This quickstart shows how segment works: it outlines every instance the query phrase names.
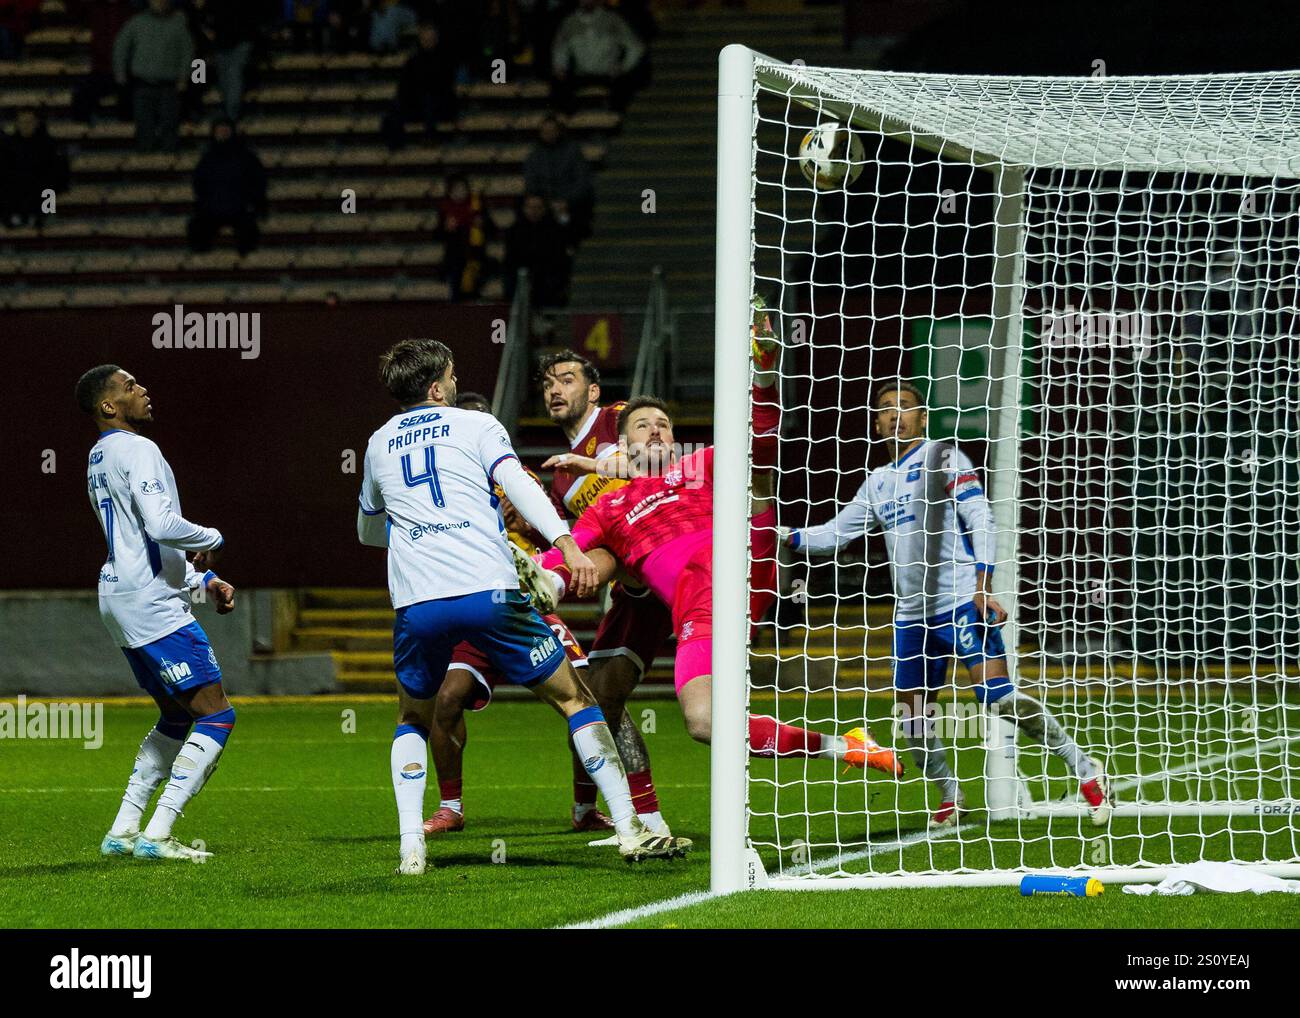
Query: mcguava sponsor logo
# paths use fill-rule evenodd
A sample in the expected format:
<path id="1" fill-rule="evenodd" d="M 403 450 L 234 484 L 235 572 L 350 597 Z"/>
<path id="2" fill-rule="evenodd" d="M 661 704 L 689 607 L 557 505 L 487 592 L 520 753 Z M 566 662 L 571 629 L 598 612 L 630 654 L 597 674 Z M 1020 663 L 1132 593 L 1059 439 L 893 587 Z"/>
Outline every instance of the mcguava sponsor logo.
<path id="1" fill-rule="evenodd" d="M 28 702 L 25 695 L 19 695 L 15 702 L 0 702 L 0 739 L 69 739 L 82 741 L 85 749 L 99 749 L 103 743 L 103 703 L 62 703 Z"/>
<path id="2" fill-rule="evenodd" d="M 185 312 L 183 305 L 176 303 L 171 313 L 159 312 L 152 317 L 153 326 L 152 345 L 158 349 L 226 349 L 239 350 L 241 359 L 256 359 L 260 353 L 260 312 Z"/>
<path id="3" fill-rule="evenodd" d="M 73 947 L 67 955 L 59 954 L 51 958 L 50 986 L 54 989 L 130 989 L 134 998 L 148 998 L 151 993 L 151 955 L 109 955 L 83 954 Z"/>

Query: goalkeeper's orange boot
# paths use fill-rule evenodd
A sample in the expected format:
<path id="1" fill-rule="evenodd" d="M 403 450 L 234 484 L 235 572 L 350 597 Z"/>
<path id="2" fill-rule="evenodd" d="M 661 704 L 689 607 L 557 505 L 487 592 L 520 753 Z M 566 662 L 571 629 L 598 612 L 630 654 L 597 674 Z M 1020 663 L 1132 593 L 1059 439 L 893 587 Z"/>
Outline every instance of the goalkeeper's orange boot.
<path id="1" fill-rule="evenodd" d="M 463 830 L 465 825 L 463 814 L 448 807 L 440 807 L 433 815 L 424 821 L 423 828 L 426 836 L 430 836 L 459 831 Z"/>
<path id="2" fill-rule="evenodd" d="M 845 733 L 844 738 L 848 747 L 843 758 L 848 767 L 864 768 L 869 767 L 897 777 L 902 777 L 904 770 L 903 764 L 894 751 L 880 746 L 865 728 L 859 727 Z"/>

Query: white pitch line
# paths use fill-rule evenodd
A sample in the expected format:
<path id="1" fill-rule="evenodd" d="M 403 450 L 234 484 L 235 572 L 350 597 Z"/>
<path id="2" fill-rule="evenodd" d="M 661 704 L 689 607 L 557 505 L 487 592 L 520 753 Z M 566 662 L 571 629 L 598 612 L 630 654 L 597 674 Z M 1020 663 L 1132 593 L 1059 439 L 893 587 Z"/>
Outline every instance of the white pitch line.
<path id="1" fill-rule="evenodd" d="M 719 897 L 710 891 L 688 893 L 645 905 L 613 912 L 591 920 L 563 926 L 559 929 L 603 929 L 621 926 L 657 914 L 687 907 Z"/>
<path id="2" fill-rule="evenodd" d="M 1217 766 L 1240 756 L 1262 753 L 1278 745 L 1294 741 L 1294 737 L 1287 735 L 1281 735 L 1265 742 L 1252 744 L 1233 751 L 1195 760 L 1148 775 L 1142 775 L 1113 782 L 1113 787 L 1115 791 L 1127 790 L 1175 776 L 1202 770 L 1207 767 Z"/>

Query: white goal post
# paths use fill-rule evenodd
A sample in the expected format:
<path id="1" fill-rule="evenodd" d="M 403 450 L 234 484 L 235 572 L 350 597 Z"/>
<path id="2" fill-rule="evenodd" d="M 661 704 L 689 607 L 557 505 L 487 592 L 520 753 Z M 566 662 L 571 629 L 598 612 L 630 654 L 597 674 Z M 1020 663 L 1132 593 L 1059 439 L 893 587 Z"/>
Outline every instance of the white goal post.
<path id="1" fill-rule="evenodd" d="M 720 53 L 717 183 L 711 878 L 715 894 L 744 889 L 1016 884 L 1025 872 L 1097 875 L 1112 882 L 1158 880 L 1178 864 L 1217 859 L 1300 878 L 1300 115 L 1300 72 L 1206 76 L 1041 78 L 910 74 L 792 66 L 734 44 Z M 892 722 L 888 568 L 845 556 L 786 562 L 775 617 L 750 620 L 750 329 L 755 295 L 764 297 L 781 343 L 783 435 L 777 470 L 778 522 L 797 528 L 827 521 L 866 478 L 870 395 L 882 381 L 912 381 L 928 394 L 929 438 L 971 451 L 996 522 L 995 594 L 1010 613 L 1003 631 L 1011 680 L 1043 701 L 1084 749 L 1105 763 L 1116 802 L 1110 823 L 1096 828 L 1061 761 L 973 703 L 958 661 L 937 698 L 972 820 L 941 831 L 926 826 L 935 804 Z M 746 717 L 751 710 L 821 732 L 867 723 L 909 766 L 902 781 L 799 758 L 750 761 Z M 833 119 L 865 142 L 865 160 L 838 191 L 818 191 L 799 173 L 798 143 L 808 129 Z"/>

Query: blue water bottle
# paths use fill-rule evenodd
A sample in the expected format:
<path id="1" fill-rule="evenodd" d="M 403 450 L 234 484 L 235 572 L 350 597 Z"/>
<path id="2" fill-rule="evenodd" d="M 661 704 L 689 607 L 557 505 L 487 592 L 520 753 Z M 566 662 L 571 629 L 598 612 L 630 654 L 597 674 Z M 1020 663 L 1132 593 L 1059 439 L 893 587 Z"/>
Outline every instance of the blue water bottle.
<path id="1" fill-rule="evenodd" d="M 1023 877 L 1020 886 L 1021 896 L 1064 896 L 1097 897 L 1105 890 L 1100 881 L 1094 877 L 1041 875 L 1030 874 Z"/>

